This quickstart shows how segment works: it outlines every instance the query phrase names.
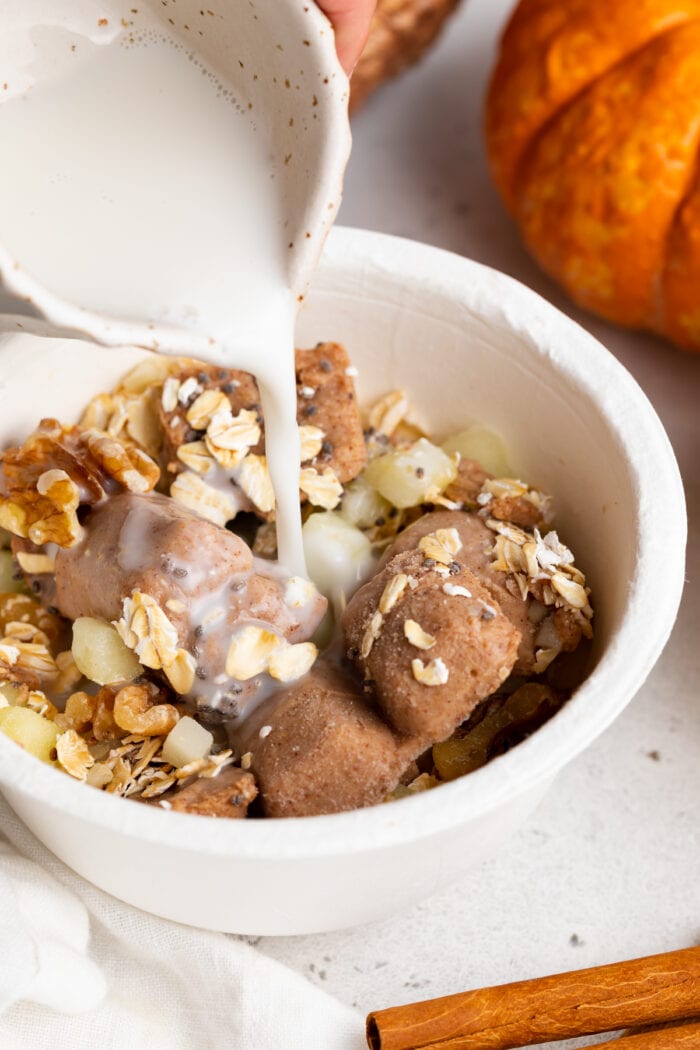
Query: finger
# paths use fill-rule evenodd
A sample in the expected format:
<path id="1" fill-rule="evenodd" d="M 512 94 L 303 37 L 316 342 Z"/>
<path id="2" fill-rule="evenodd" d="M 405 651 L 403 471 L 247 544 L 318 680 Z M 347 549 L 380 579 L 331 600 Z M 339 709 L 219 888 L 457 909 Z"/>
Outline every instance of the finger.
<path id="1" fill-rule="evenodd" d="M 335 31 L 337 52 L 341 63 L 346 72 L 350 74 L 359 58 L 367 38 L 371 21 L 376 5 L 376 0 L 318 0 L 320 7 L 328 16 L 333 24 Z"/>

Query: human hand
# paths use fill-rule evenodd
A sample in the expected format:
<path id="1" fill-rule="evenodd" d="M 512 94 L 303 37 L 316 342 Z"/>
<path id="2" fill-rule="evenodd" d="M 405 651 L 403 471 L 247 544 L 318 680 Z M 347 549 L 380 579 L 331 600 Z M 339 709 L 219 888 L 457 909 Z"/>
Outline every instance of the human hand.
<path id="1" fill-rule="evenodd" d="M 335 30 L 337 51 L 341 63 L 346 72 L 350 74 L 359 58 L 367 38 L 371 20 L 376 6 L 376 0 L 318 0 L 318 4 L 331 21 Z"/>

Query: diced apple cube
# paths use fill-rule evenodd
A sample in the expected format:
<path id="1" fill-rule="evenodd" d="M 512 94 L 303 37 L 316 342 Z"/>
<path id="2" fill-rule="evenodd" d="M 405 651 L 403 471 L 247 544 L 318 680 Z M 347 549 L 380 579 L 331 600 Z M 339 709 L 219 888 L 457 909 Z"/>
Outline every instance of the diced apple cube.
<path id="1" fill-rule="evenodd" d="M 352 525 L 362 529 L 371 528 L 380 518 L 385 518 L 392 506 L 379 493 L 363 474 L 345 487 L 340 514 Z"/>
<path id="2" fill-rule="evenodd" d="M 126 646 L 113 626 L 105 621 L 89 617 L 82 617 L 74 621 L 72 651 L 74 660 L 80 672 L 91 681 L 101 685 L 109 685 L 131 682 L 144 671 L 135 654 Z"/>
<path id="3" fill-rule="evenodd" d="M 447 453 L 422 437 L 408 448 L 395 450 L 370 462 L 365 470 L 365 476 L 378 492 L 393 505 L 399 508 L 413 507 L 437 497 L 456 478 L 457 470 L 455 463 Z"/>
<path id="4" fill-rule="evenodd" d="M 457 452 L 464 458 L 477 461 L 490 473 L 497 477 L 510 477 L 512 472 L 508 462 L 508 454 L 504 443 L 498 434 L 486 427 L 477 424 L 449 437 L 442 445 L 443 450 L 449 454 Z"/>
<path id="5" fill-rule="evenodd" d="M 8 706 L 0 710 L 0 731 L 43 762 L 52 763 L 55 759 L 54 751 L 59 731 L 55 724 L 29 708 L 18 706 Z"/>
<path id="6" fill-rule="evenodd" d="M 332 600 L 342 594 L 349 597 L 371 572 L 375 564 L 370 543 L 365 534 L 351 524 L 337 512 L 327 511 L 312 514 L 303 526 L 304 548 L 309 576 L 321 592 Z"/>
<path id="7" fill-rule="evenodd" d="M 206 757 L 209 753 L 214 739 L 212 734 L 191 717 L 184 715 L 166 737 L 162 749 L 162 756 L 164 760 L 177 768 L 185 766 L 192 762 Z"/>

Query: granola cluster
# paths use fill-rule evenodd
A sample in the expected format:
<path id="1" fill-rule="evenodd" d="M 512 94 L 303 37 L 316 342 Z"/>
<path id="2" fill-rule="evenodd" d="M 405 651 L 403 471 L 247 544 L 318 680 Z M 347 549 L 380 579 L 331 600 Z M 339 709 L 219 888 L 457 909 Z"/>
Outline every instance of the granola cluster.
<path id="1" fill-rule="evenodd" d="M 21 447 L 9 449 L 2 454 L 2 472 L 0 476 L 0 527 L 37 546 L 53 543 L 60 547 L 72 547 L 80 541 L 82 534 L 78 513 L 80 505 L 91 506 L 102 501 L 108 494 L 121 488 L 131 492 L 148 493 L 156 486 L 160 472 L 156 463 L 135 445 L 128 445 L 100 430 L 79 426 L 67 427 L 52 419 L 45 419 Z M 37 571 L 36 564 L 33 570 L 27 565 L 27 572 Z"/>
<path id="2" fill-rule="evenodd" d="M 188 694 L 194 682 L 196 665 L 192 654 L 178 645 L 178 634 L 167 615 L 154 598 L 145 593 L 134 591 L 123 602 L 121 619 L 114 624 L 125 645 L 134 652 L 143 666 L 156 670 L 162 670 L 175 692 L 182 695 Z"/>

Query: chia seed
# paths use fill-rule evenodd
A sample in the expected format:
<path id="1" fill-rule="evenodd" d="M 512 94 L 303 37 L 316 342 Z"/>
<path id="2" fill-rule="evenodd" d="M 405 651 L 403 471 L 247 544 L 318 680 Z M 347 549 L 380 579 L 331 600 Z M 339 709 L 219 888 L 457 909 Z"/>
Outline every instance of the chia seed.
<path id="1" fill-rule="evenodd" d="M 188 574 L 188 570 L 182 567 L 176 567 L 173 571 L 173 575 L 177 578 L 185 578 Z"/>
<path id="2" fill-rule="evenodd" d="M 463 569 L 460 563 L 456 561 L 452 561 L 449 567 L 449 571 L 451 575 L 456 575 Z"/>
<path id="3" fill-rule="evenodd" d="M 329 373 L 332 371 L 333 367 L 330 361 L 324 358 L 320 362 L 320 366 L 321 370 L 325 373 Z"/>
<path id="4" fill-rule="evenodd" d="M 197 625 L 194 630 L 194 634 L 195 638 L 201 638 L 204 633 L 204 627 L 201 625 Z"/>
<path id="5" fill-rule="evenodd" d="M 308 405 L 305 409 L 305 416 L 310 417 L 316 414 L 317 410 L 317 405 Z"/>
<path id="6" fill-rule="evenodd" d="M 201 667 L 197 667 L 195 670 L 195 674 L 198 679 L 203 680 L 207 680 L 208 676 L 206 671 Z"/>

